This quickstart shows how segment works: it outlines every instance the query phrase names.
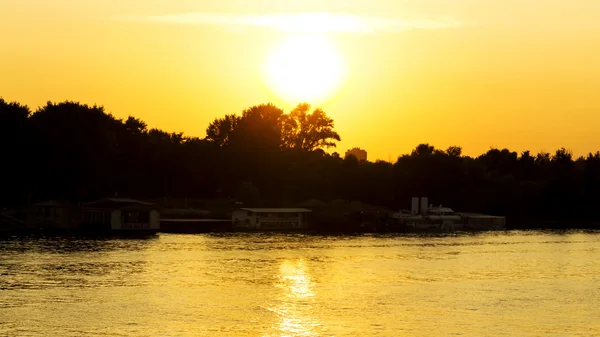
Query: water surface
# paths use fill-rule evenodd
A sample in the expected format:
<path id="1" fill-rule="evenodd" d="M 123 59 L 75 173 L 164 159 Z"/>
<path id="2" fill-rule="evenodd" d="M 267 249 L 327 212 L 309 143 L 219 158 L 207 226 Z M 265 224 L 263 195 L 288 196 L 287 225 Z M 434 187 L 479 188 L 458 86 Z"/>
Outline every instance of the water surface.
<path id="1" fill-rule="evenodd" d="M 96 240 L 68 237 L 0 238 L 0 336 L 570 336 L 600 336 L 600 234 L 592 232 L 495 232 L 441 236 L 320 236 L 273 234 L 181 235 L 162 234 L 152 239 L 106 239 Z"/>

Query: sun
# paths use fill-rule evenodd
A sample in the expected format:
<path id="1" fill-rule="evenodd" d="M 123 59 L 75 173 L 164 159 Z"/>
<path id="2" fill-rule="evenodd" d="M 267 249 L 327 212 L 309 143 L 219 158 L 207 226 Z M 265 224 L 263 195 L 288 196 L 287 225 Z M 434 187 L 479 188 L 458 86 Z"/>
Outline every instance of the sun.
<path id="1" fill-rule="evenodd" d="M 342 58 L 332 43 L 323 36 L 311 35 L 289 37 L 272 51 L 266 63 L 266 74 L 267 80 L 272 89 L 285 99 L 294 102 L 307 102 L 316 103 L 326 99 L 336 91 L 342 83 L 344 75 L 344 66 Z"/>

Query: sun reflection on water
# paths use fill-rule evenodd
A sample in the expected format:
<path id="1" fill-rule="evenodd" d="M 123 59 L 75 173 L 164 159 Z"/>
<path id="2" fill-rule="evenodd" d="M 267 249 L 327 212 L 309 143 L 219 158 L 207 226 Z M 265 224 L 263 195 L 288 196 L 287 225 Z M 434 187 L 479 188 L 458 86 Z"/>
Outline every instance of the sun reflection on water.
<path id="1" fill-rule="evenodd" d="M 278 320 L 276 324 L 273 328 L 278 332 L 278 336 L 284 337 L 293 336 L 316 336 L 323 331 L 323 323 L 315 316 L 315 294 L 313 290 L 315 284 L 303 260 L 292 261 L 286 260 L 280 266 L 275 285 L 276 287 L 281 289 L 281 294 L 278 301 L 278 305 L 271 308 L 271 311 L 275 313 Z M 275 335 L 265 335 L 270 337 Z"/>

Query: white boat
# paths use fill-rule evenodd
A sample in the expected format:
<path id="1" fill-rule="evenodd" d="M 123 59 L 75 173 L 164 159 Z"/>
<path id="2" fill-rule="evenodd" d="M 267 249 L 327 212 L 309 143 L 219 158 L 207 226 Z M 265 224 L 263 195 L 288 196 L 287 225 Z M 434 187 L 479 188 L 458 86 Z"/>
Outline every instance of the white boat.
<path id="1" fill-rule="evenodd" d="M 458 213 L 449 207 L 428 205 L 428 197 L 417 198 L 419 197 L 412 197 L 412 207 L 410 211 L 398 211 L 391 216 L 401 225 L 410 230 L 439 230 L 443 231 L 466 230 L 480 230 L 503 229 L 505 226 L 505 217 L 492 216 L 480 214 Z"/>

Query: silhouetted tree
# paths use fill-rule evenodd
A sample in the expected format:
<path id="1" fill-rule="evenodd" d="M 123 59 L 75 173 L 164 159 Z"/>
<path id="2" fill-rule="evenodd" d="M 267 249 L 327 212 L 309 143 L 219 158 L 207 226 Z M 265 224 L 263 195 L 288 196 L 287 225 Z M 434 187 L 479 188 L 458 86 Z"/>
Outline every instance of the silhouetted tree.
<path id="1" fill-rule="evenodd" d="M 215 119 L 208 127 L 206 131 L 207 136 L 206 137 L 207 140 L 219 146 L 224 146 L 229 145 L 232 135 L 237 128 L 240 123 L 241 118 L 235 115 L 227 115 L 224 117 Z"/>
<path id="2" fill-rule="evenodd" d="M 460 157 L 462 154 L 462 148 L 458 146 L 451 146 L 446 150 L 446 154 L 449 156 L 454 157 Z"/>
<path id="3" fill-rule="evenodd" d="M 285 117 L 283 125 L 283 142 L 285 147 L 306 151 L 313 151 L 320 148 L 336 147 L 335 141 L 340 141 L 341 139 L 338 133 L 334 131 L 334 124 L 333 119 L 329 118 L 322 109 L 316 109 L 310 114 L 310 105 L 306 103 L 302 103 L 292 110 L 290 114 Z"/>
<path id="4" fill-rule="evenodd" d="M 31 150 L 31 134 L 28 123 L 30 112 L 29 108 L 16 102 L 8 102 L 0 97 L 0 158 L 2 158 L 0 166 L 0 178 L 1 184 L 0 191 L 0 206 L 13 206 L 28 199 L 28 194 L 29 184 L 24 184 L 23 178 L 32 172 L 32 168 L 29 161 Z"/>
<path id="5" fill-rule="evenodd" d="M 236 196 L 237 200 L 241 201 L 247 207 L 253 207 L 259 206 L 260 202 L 260 192 L 258 188 L 251 183 L 247 182 L 243 182 L 239 187 L 237 191 Z"/>
<path id="6" fill-rule="evenodd" d="M 105 195 L 113 192 L 118 169 L 115 160 L 119 151 L 117 140 L 118 129 L 123 125 L 111 115 L 104 112 L 104 107 L 83 105 L 73 102 L 54 103 L 48 102 L 46 106 L 39 108 L 31 117 L 32 129 L 36 137 L 36 163 L 39 168 L 33 178 L 37 178 L 42 194 L 46 194 L 51 191 L 55 196 L 63 198 L 84 198 Z"/>

